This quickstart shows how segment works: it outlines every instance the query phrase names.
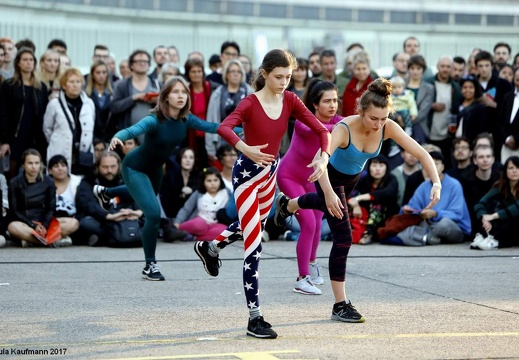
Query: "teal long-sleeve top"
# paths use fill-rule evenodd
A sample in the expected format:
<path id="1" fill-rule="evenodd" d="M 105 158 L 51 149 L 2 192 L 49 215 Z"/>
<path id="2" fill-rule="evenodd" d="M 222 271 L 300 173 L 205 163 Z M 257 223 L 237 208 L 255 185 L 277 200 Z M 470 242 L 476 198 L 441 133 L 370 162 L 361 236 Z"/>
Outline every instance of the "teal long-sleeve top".
<path id="1" fill-rule="evenodd" d="M 119 131 L 114 136 L 123 142 L 129 139 L 135 138 L 141 135 L 145 135 L 144 142 L 125 156 L 123 164 L 136 170 L 145 171 L 156 169 L 157 166 L 161 166 L 183 141 L 186 138 L 188 129 L 195 129 L 215 134 L 219 125 L 215 123 L 210 123 L 190 114 L 184 119 L 179 119 L 167 118 L 161 123 L 154 114 L 150 114 L 131 127 Z"/>
<path id="2" fill-rule="evenodd" d="M 478 219 L 481 219 L 483 215 L 488 214 L 493 214 L 498 208 L 497 213 L 501 220 L 515 219 L 519 218 L 519 200 L 514 199 L 511 195 L 505 200 L 503 195 L 496 187 L 492 187 L 486 195 L 484 195 L 478 203 L 474 207 L 475 212 Z M 499 204 L 499 206 L 495 205 Z"/>

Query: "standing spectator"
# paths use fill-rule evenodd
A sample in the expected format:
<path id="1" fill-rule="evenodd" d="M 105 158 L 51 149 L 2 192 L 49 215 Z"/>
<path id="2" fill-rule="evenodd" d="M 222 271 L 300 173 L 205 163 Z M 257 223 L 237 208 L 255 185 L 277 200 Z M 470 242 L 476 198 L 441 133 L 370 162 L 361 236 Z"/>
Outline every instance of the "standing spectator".
<path id="1" fill-rule="evenodd" d="M 174 45 L 170 45 L 167 49 L 168 50 L 169 60 L 171 62 L 175 64 L 180 64 L 180 56 L 178 50 Z"/>
<path id="2" fill-rule="evenodd" d="M 2 44 L 0 44 L 0 70 L 2 67 L 4 62 L 5 56 L 6 51 L 4 45 Z M 0 86 L 5 80 L 5 78 L 1 72 L 0 73 Z"/>
<path id="3" fill-rule="evenodd" d="M 518 113 L 519 105 L 519 67 L 514 72 L 514 90 L 509 92 L 504 96 L 498 119 L 498 124 L 497 126 L 499 130 L 496 142 L 501 145 L 500 149 L 501 159 L 506 159 L 512 155 L 519 156 L 519 111 Z"/>
<path id="4" fill-rule="evenodd" d="M 416 104 L 418 109 L 418 113 L 414 121 L 412 129 L 413 138 L 421 144 L 425 144 L 430 134 L 429 115 L 434 98 L 435 87 L 423 79 L 425 70 L 427 67 L 425 60 L 421 55 L 416 55 L 411 57 L 408 63 L 409 72 L 409 76 L 406 88 L 414 92 Z"/>
<path id="5" fill-rule="evenodd" d="M 508 64 L 504 64 L 501 68 L 498 74 L 498 77 L 507 81 L 511 84 L 513 85 L 513 77 L 514 71 L 512 66 Z"/>
<path id="6" fill-rule="evenodd" d="M 106 149 L 106 144 L 103 140 L 96 138 L 93 139 L 94 155 L 94 162 L 97 162 L 101 155 Z"/>
<path id="7" fill-rule="evenodd" d="M 493 51 L 494 55 L 494 70 L 499 73 L 505 64 L 506 65 L 511 58 L 511 48 L 509 44 L 504 42 L 498 42 L 494 47 Z"/>
<path id="8" fill-rule="evenodd" d="M 333 83 L 337 86 L 337 90 L 339 97 L 339 109 L 343 109 L 342 100 L 343 102 L 343 95 L 348 84 L 348 79 L 344 77 L 339 77 L 336 75 L 337 65 L 337 61 L 335 51 L 330 49 L 327 49 L 322 51 L 320 55 L 320 63 L 322 71 L 319 78 L 322 80 Z"/>
<path id="9" fill-rule="evenodd" d="M 511 156 L 504 162 L 504 169 L 499 180 L 492 188 L 478 203 L 475 207 L 476 215 L 480 222 L 479 232 L 470 246 L 470 248 L 478 248 L 481 250 L 490 250 L 509 247 L 519 244 L 519 221 L 519 191 L 518 187 L 519 179 L 519 157 L 515 156 Z M 482 236 L 485 232 L 489 235 L 486 237 Z"/>
<path id="10" fill-rule="evenodd" d="M 42 168 L 41 155 L 37 150 L 29 148 L 23 152 L 21 158 L 22 172 L 10 180 L 9 187 L 9 201 L 10 221 L 8 226 L 8 230 L 12 238 L 21 241 L 22 247 L 30 247 L 36 244 L 41 244 L 37 238 L 32 234 L 34 230 L 42 237 L 46 237 L 51 223 L 57 221 L 53 216 L 56 206 L 56 190 L 53 180 L 48 176 L 42 174 Z M 73 229 L 65 227 L 61 229 L 62 239 L 50 244 L 54 247 L 71 246 L 72 242 L 66 231 Z M 54 223 L 53 226 L 60 226 Z"/>
<path id="11" fill-rule="evenodd" d="M 253 92 L 252 88 L 245 82 L 245 72 L 243 67 L 239 61 L 235 59 L 231 59 L 225 63 L 223 70 L 224 80 L 224 85 L 219 86 L 211 95 L 208 106 L 207 117 L 207 122 L 219 124 L 236 109 L 240 102 L 247 96 Z M 226 142 L 217 134 L 205 133 L 205 148 L 207 151 L 207 155 L 213 164 L 216 160 L 216 149 Z"/>
<path id="12" fill-rule="evenodd" d="M 309 69 L 311 72 L 313 78 L 318 78 L 321 76 L 322 72 L 320 57 L 320 53 L 316 51 L 312 51 L 308 57 L 308 63 Z"/>
<path id="13" fill-rule="evenodd" d="M 190 94 L 192 102 L 191 113 L 203 120 L 206 120 L 211 96 L 211 84 L 206 79 L 202 60 L 196 59 L 188 59 L 184 66 L 186 79 L 189 83 Z M 199 169 L 205 168 L 208 164 L 208 156 L 206 148 L 206 133 L 193 129 L 189 129 L 187 136 L 187 145 L 195 152 L 196 160 Z M 214 159 L 209 159 L 209 162 L 213 163 Z"/>
<path id="14" fill-rule="evenodd" d="M 451 73 L 451 76 L 455 81 L 460 82 L 461 78 L 465 76 L 466 68 L 466 62 L 464 58 L 459 56 L 457 56 L 453 58 L 453 65 Z"/>
<path id="15" fill-rule="evenodd" d="M 132 70 L 130 69 L 129 62 L 127 59 L 123 59 L 119 64 L 119 72 L 121 75 L 122 79 L 126 79 L 130 77 L 132 74 Z"/>
<path id="16" fill-rule="evenodd" d="M 410 58 L 410 55 L 404 52 L 399 52 L 401 53 L 396 53 L 393 57 L 393 71 L 391 75 L 391 78 L 395 76 L 399 76 L 403 78 L 403 79 L 407 79 L 408 77 L 408 62 Z"/>
<path id="17" fill-rule="evenodd" d="M 251 80 L 254 74 L 252 64 L 250 57 L 244 54 L 240 54 L 238 58 L 238 59 L 242 64 L 245 70 L 246 76 L 246 83 L 249 84 L 251 83 Z"/>
<path id="18" fill-rule="evenodd" d="M 84 79 L 80 71 L 74 68 L 68 68 L 61 77 L 61 85 L 63 89 L 58 98 L 52 99 L 48 104 L 43 123 L 43 131 L 48 142 L 47 155 L 49 159 L 55 155 L 62 155 L 66 158 L 72 173 L 76 175 L 86 175 L 92 171 L 93 161 L 93 138 L 95 119 L 95 105 L 83 90 Z"/>
<path id="19" fill-rule="evenodd" d="M 467 138 L 470 144 L 474 141 L 477 136 L 481 133 L 490 131 L 491 127 L 489 123 L 491 120 L 488 116 L 487 108 L 482 101 L 482 97 L 483 93 L 476 78 L 472 75 L 468 75 L 461 79 L 460 83 L 463 101 L 459 106 L 459 110 L 457 117 L 455 135 L 457 137 L 463 136 Z"/>
<path id="20" fill-rule="evenodd" d="M 46 50 L 44 54 L 40 58 L 39 68 L 37 73 L 40 79 L 46 86 L 48 90 L 48 94 L 49 100 L 57 97 L 60 89 L 60 78 L 63 72 L 60 66 L 60 55 L 57 51 L 51 50 Z"/>
<path id="21" fill-rule="evenodd" d="M 56 51 L 61 54 L 67 54 L 67 45 L 64 40 L 58 39 L 54 39 L 50 41 L 47 46 L 47 49 Z"/>
<path id="22" fill-rule="evenodd" d="M 170 62 L 169 62 L 162 64 L 160 73 L 157 79 L 159 82 L 160 86 L 164 84 L 168 79 L 174 76 L 179 76 L 180 74 L 180 70 L 177 64 L 172 63 Z"/>
<path id="23" fill-rule="evenodd" d="M 368 54 L 362 50 L 353 57 L 353 77 L 347 85 L 343 93 L 342 92 L 341 112 L 342 116 L 349 116 L 357 113 L 357 100 L 367 89 L 369 84 L 374 80 L 371 76 L 370 61 Z M 339 86 L 337 91 L 340 91 Z"/>
<path id="24" fill-rule="evenodd" d="M 404 40 L 403 47 L 403 51 L 408 54 L 411 57 L 415 56 L 420 54 L 420 44 L 417 38 L 413 36 L 410 36 Z M 428 78 L 433 76 L 434 75 L 430 69 L 431 68 L 425 68 L 424 71 L 424 78 Z"/>
<path id="25" fill-rule="evenodd" d="M 301 164 L 310 164 L 319 146 L 318 139 L 309 127 L 300 122 L 296 121 L 292 143 L 280 163 L 278 173 L 278 186 L 280 190 L 292 198 L 306 193 L 315 191 L 315 184 L 308 182 L 308 178 L 312 173 L 312 169 L 304 168 Z M 322 285 L 324 281 L 320 273 L 321 267 L 317 261 L 317 251 L 321 238 L 321 228 L 323 220 L 323 213 L 318 210 L 301 210 L 294 215 L 301 227 L 296 249 L 298 268 L 298 276 L 293 288 L 295 292 L 304 294 L 317 295 L 321 294 L 321 290 L 314 285 Z M 303 97 L 303 101 L 306 106 L 327 129 L 331 132 L 335 124 L 343 119 L 336 114 L 338 107 L 338 96 L 335 84 L 317 79 L 312 79 Z"/>
<path id="26" fill-rule="evenodd" d="M 301 99 L 307 87 L 310 79 L 308 73 L 308 64 L 305 58 L 296 58 L 298 65 L 297 69 L 293 73 L 287 90 L 294 92 Z"/>
<path id="27" fill-rule="evenodd" d="M 429 137 L 429 142 L 438 146 L 441 150 L 445 160 L 442 161 L 446 170 L 450 169 L 451 165 L 450 157 L 451 155 L 451 134 L 448 133 L 450 123 L 455 123 L 454 116 L 459 112 L 459 105 L 462 100 L 459 84 L 453 80 L 450 76 L 452 69 L 452 58 L 448 56 L 442 56 L 438 61 L 437 66 L 438 72 L 434 77 L 425 79 L 435 87 L 435 98 L 431 107 L 432 111 L 430 117 L 431 125 Z"/>
<path id="28" fill-rule="evenodd" d="M 71 62 L 70 57 L 66 54 L 60 54 L 60 67 L 63 72 L 71 66 Z"/>
<path id="29" fill-rule="evenodd" d="M 499 78 L 493 70 L 494 61 L 492 55 L 486 51 L 480 51 L 475 57 L 475 62 L 478 73 L 478 80 L 484 93 L 481 101 L 487 108 L 488 119 L 496 119 L 499 114 L 499 110 L 505 94 L 512 90 L 513 88 L 511 84 L 505 80 Z M 496 156 L 496 160 L 500 161 L 500 152 L 502 144 L 499 140 L 499 130 L 497 127 L 498 121 L 490 121 L 490 133 L 493 135 L 495 143 L 494 152 Z"/>
<path id="30" fill-rule="evenodd" d="M 84 177 L 78 187 L 76 195 L 77 218 L 81 224 L 78 233 L 78 241 L 83 244 L 87 244 L 93 246 L 105 245 L 107 241 L 107 230 L 109 222 L 120 221 L 127 219 L 137 219 L 141 217 L 143 213 L 139 210 L 134 202 L 121 199 L 117 209 L 109 211 L 113 204 L 99 202 L 94 195 L 93 190 L 94 186 L 98 185 L 107 187 L 120 186 L 123 182 L 121 176 L 121 161 L 118 155 L 112 151 L 105 151 L 96 162 L 94 173 Z"/>
<path id="31" fill-rule="evenodd" d="M 15 45 L 11 39 L 7 37 L 2 37 L 4 38 L 0 38 L 0 45 L 3 45 L 5 53 L 2 66 L 0 69 L 0 75 L 7 79 L 13 77 L 15 70 L 13 63 L 17 53 Z"/>
<path id="32" fill-rule="evenodd" d="M 115 55 L 111 52 L 110 51 L 109 57 L 106 63 L 108 67 L 108 76 L 111 81 L 111 83 L 116 83 L 120 78 L 121 77 L 117 76 L 116 69 L 116 64 Z"/>
<path id="33" fill-rule="evenodd" d="M 46 152 L 47 144 L 42 130 L 43 118 L 48 101 L 47 88 L 35 75 L 35 70 L 37 62 L 35 57 L 30 49 L 22 49 L 17 53 L 14 63 L 14 72 L 13 77 L 2 83 L 0 90 L 0 144 L 0 158 L 10 155 L 10 172 L 8 178 L 12 178 L 18 174 L 21 156 L 24 151 L 29 148 L 34 148 L 41 154 Z"/>
<path id="34" fill-rule="evenodd" d="M 147 97 L 146 93 L 156 93 L 160 90 L 157 82 L 152 80 L 147 74 L 150 66 L 151 56 L 144 50 L 136 50 L 129 56 L 129 65 L 132 71 L 132 75 L 126 79 L 118 82 L 115 87 L 110 106 L 112 117 L 106 134 L 106 138 L 111 138 L 116 130 L 119 130 L 135 124 L 148 114 L 157 101 L 157 97 Z M 139 140 L 143 144 L 144 137 L 143 134 Z"/>
<path id="35" fill-rule="evenodd" d="M 210 70 L 213 72 L 217 71 L 217 69 L 221 68 L 221 60 L 219 55 L 213 54 L 210 58 L 208 63 L 209 65 Z M 203 64 L 203 57 L 199 59 Z M 191 59 L 193 58 L 188 58 Z"/>
<path id="36" fill-rule="evenodd" d="M 109 80 L 109 73 L 108 66 L 103 61 L 96 61 L 91 67 L 87 82 L 85 89 L 85 93 L 92 99 L 95 107 L 95 116 L 94 137 L 107 141 L 109 140 L 105 133 L 110 116 L 110 112 L 111 96 L 113 92 L 111 84 Z"/>
<path id="37" fill-rule="evenodd" d="M 149 76 L 152 80 L 156 80 L 158 79 L 161 72 L 162 66 L 170 60 L 169 57 L 168 49 L 163 45 L 158 45 L 160 46 L 155 47 L 153 51 L 153 57 L 156 64 L 156 66 L 150 74 Z M 172 62 L 175 63 L 177 62 Z M 179 74 L 174 74 L 177 75 Z"/>
<path id="38" fill-rule="evenodd" d="M 221 46 L 220 58 L 221 62 L 221 67 L 211 73 L 207 76 L 207 80 L 223 85 L 224 81 L 222 72 L 227 62 L 232 59 L 237 59 L 240 54 L 240 47 L 236 42 L 232 41 L 225 41 Z M 243 80 L 245 82 L 245 76 Z"/>
<path id="39" fill-rule="evenodd" d="M 517 53 L 514 57 L 513 61 L 512 66 L 514 69 L 514 70 L 518 68 L 519 66 L 519 53 Z"/>

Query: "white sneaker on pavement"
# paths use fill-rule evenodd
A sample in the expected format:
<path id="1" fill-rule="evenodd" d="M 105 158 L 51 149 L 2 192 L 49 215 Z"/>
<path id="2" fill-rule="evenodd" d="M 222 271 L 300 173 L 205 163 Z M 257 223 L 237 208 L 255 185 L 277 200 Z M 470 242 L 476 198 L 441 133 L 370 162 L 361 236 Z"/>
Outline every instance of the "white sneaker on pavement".
<path id="1" fill-rule="evenodd" d="M 493 235 L 489 235 L 485 238 L 486 239 L 478 244 L 478 248 L 481 250 L 494 250 L 498 249 L 499 243 L 499 241 L 494 238 Z"/>
<path id="2" fill-rule="evenodd" d="M 321 290 L 314 286 L 310 280 L 310 276 L 306 276 L 300 280 L 296 281 L 293 291 L 296 292 L 303 294 L 310 295 L 321 295 Z"/>
<path id="3" fill-rule="evenodd" d="M 486 239 L 482 234 L 478 233 L 477 233 L 473 241 L 470 245 L 470 249 L 478 249 L 479 242 L 480 243 L 481 243 Z"/>

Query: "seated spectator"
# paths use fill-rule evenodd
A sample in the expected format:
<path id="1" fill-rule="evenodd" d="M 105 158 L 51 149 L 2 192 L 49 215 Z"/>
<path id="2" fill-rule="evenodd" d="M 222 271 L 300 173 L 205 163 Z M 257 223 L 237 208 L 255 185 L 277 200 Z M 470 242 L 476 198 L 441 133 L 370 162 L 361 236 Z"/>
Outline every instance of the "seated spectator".
<path id="1" fill-rule="evenodd" d="M 66 158 L 62 155 L 54 155 L 49 161 L 47 166 L 49 174 L 53 179 L 56 190 L 56 209 L 54 213 L 60 223 L 62 234 L 72 235 L 79 227 L 79 223 L 77 219 L 75 219 L 76 211 L 76 206 L 75 199 L 77 188 L 81 180 L 81 177 L 70 173 Z"/>
<path id="2" fill-rule="evenodd" d="M 122 184 L 123 182 L 120 172 L 121 166 L 121 161 L 119 156 L 113 151 L 105 151 L 96 163 L 94 171 L 94 175 L 85 177 L 81 182 L 77 190 L 76 197 L 77 218 L 80 224 L 78 241 L 93 246 L 107 245 L 107 230 L 109 222 L 120 221 L 128 219 L 132 220 L 142 217 L 143 213 L 139 210 L 134 202 L 130 203 L 121 203 L 117 204 L 117 208 L 111 203 L 106 204 L 99 202 L 93 192 L 94 185 L 100 185 L 106 187 L 114 187 Z"/>
<path id="3" fill-rule="evenodd" d="M 433 245 L 441 243 L 460 243 L 471 234 L 471 225 L 469 212 L 463 194 L 463 190 L 459 181 L 444 173 L 443 155 L 439 152 L 434 151 L 429 154 L 434 159 L 441 181 L 442 188 L 440 201 L 433 207 L 429 209 L 424 209 L 430 201 L 430 192 L 432 185 L 431 180 L 426 180 L 420 185 L 407 205 L 404 205 L 402 209 L 403 213 L 418 213 L 424 220 L 428 224 L 429 230 L 424 236 L 422 245 L 428 244 Z M 406 245 L 412 243 L 413 239 L 402 238 L 401 232 L 398 236 Z"/>
<path id="4" fill-rule="evenodd" d="M 518 186 L 519 176 L 519 157 L 515 156 L 511 156 L 505 162 L 503 171 L 500 180 L 496 182 L 489 192 L 476 204 L 475 209 L 477 218 L 480 222 L 478 228 L 478 232 L 470 246 L 471 249 L 489 250 L 514 246 L 519 245 L 519 190 Z M 488 234 L 486 237 L 481 234 Z"/>
<path id="5" fill-rule="evenodd" d="M 34 230 L 40 237 L 45 238 L 51 222 L 55 223 L 56 219 L 52 217 L 56 207 L 56 190 L 53 180 L 48 176 L 42 174 L 41 154 L 36 149 L 26 149 L 21 158 L 22 172 L 18 175 L 11 179 L 8 190 L 9 196 L 9 221 L 8 230 L 11 238 L 21 241 L 22 247 L 30 247 L 36 244 L 42 244 L 33 233 Z M 63 228 L 61 232 L 62 238 L 49 245 L 53 247 L 72 246 L 72 240 L 68 237 L 70 228 Z"/>
<path id="6" fill-rule="evenodd" d="M 470 146 L 470 142 L 468 138 L 462 136 L 454 138 L 452 146 L 453 150 L 454 166 L 449 170 L 446 173 L 452 177 L 460 181 L 462 176 L 463 172 L 470 170 L 474 167 L 472 160 L 472 152 Z"/>
<path id="7" fill-rule="evenodd" d="M 358 243 L 362 245 L 367 245 L 377 239 L 377 228 L 385 223 L 385 220 L 399 211 L 397 204 L 398 188 L 398 183 L 396 179 L 389 171 L 389 166 L 388 159 L 381 154 L 376 157 L 369 160 L 366 165 L 368 171 L 366 175 L 360 179 L 355 189 L 347 202 L 351 211 L 350 218 L 364 218 L 366 227 Z"/>
<path id="8" fill-rule="evenodd" d="M 473 231 L 478 231 L 480 223 L 477 218 L 474 209 L 474 207 L 480 200 L 491 188 L 500 177 L 501 173 L 499 170 L 494 170 L 493 165 L 495 161 L 493 149 L 492 147 L 485 145 L 479 145 L 474 150 L 473 161 L 474 165 L 470 167 L 467 171 L 463 172 L 460 178 L 458 179 L 462 185 L 465 199 L 469 210 Z"/>
<path id="9" fill-rule="evenodd" d="M 93 141 L 94 153 L 94 162 L 96 162 L 100 157 L 103 152 L 107 149 L 107 145 L 106 144 L 103 140 L 96 138 L 95 137 Z"/>
<path id="10" fill-rule="evenodd" d="M 179 211 L 175 219 L 174 224 L 177 228 L 194 236 L 199 240 L 205 240 L 209 241 L 214 239 L 223 231 L 227 228 L 227 225 L 218 223 L 217 216 L 217 211 L 225 207 L 231 197 L 230 191 L 226 188 L 224 183 L 218 170 L 212 166 L 203 170 L 198 188 Z"/>
<path id="11" fill-rule="evenodd" d="M 5 232 L 7 229 L 7 218 L 6 218 L 9 207 L 8 201 L 8 197 L 7 182 L 5 176 L 2 174 L 0 174 L 0 197 L 2 201 L 2 212 L 0 215 L 0 248 L 6 246 Z"/>
<path id="12" fill-rule="evenodd" d="M 408 178 L 413 174 L 421 170 L 421 166 L 417 158 L 410 153 L 404 149 L 401 149 L 401 156 L 403 160 L 403 163 L 391 171 L 391 173 L 396 179 L 398 183 L 398 194 L 397 203 L 399 208 L 401 207 Z"/>
<path id="13" fill-rule="evenodd" d="M 404 195 L 402 200 L 402 204 L 407 204 L 420 184 L 421 184 L 427 177 L 423 169 L 422 171 L 417 171 L 410 175 L 407 180 L 405 186 Z M 424 144 L 423 147 L 429 152 L 435 151 L 442 152 L 438 146 L 430 144 Z"/>

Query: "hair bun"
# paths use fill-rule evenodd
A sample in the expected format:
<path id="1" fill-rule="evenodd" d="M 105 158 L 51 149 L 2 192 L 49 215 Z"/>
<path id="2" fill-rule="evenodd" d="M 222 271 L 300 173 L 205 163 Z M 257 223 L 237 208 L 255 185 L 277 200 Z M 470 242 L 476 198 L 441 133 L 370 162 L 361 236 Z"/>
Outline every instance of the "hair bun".
<path id="1" fill-rule="evenodd" d="M 389 80 L 382 78 L 377 78 L 368 86 L 368 90 L 377 94 L 384 97 L 388 97 L 391 95 L 392 87 L 391 83 Z"/>

